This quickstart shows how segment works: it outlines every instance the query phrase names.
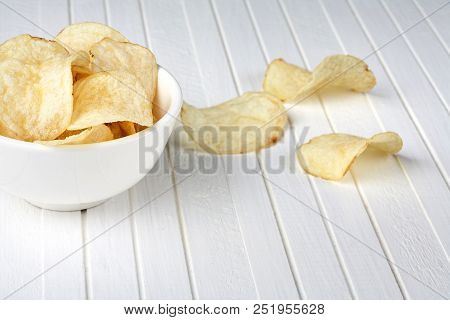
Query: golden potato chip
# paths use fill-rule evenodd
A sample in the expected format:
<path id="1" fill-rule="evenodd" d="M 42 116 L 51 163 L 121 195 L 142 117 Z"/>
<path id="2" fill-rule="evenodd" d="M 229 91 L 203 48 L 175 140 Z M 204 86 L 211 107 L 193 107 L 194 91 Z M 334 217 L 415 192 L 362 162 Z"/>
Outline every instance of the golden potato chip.
<path id="1" fill-rule="evenodd" d="M 92 74 L 92 71 L 85 67 L 75 66 L 77 65 L 72 65 L 72 72 L 73 80 L 74 84 L 75 82 L 87 77 L 88 76 Z"/>
<path id="2" fill-rule="evenodd" d="M 399 135 L 393 132 L 384 132 L 375 135 L 369 139 L 346 134 L 328 134 L 319 136 L 312 139 L 307 143 L 302 145 L 298 152 L 299 161 L 303 169 L 310 174 L 324 179 L 333 180 L 339 180 L 345 175 L 359 155 L 363 153 L 368 147 L 372 147 L 389 154 L 393 154 L 399 152 L 403 145 L 402 140 Z"/>
<path id="3" fill-rule="evenodd" d="M 145 130 L 147 128 L 146 126 L 142 126 L 138 124 L 134 124 L 135 128 L 135 131 L 138 132 Z"/>
<path id="4" fill-rule="evenodd" d="M 106 123 L 122 121 L 128 121 L 140 124 L 146 126 L 152 126 L 153 120 L 151 106 L 147 100 L 144 89 L 137 78 L 128 72 L 123 71 L 98 72 L 76 82 L 73 90 L 74 98 L 74 107 L 72 121 L 67 130 L 72 130 L 83 129 Z"/>
<path id="5" fill-rule="evenodd" d="M 43 39 L 44 38 L 33 37 L 27 34 L 22 34 L 6 41 L 0 45 L 0 61 L 12 58 L 30 64 L 38 64 L 47 60 L 52 60 L 56 58 L 65 58 L 69 56 L 69 54 L 67 50 L 55 41 Z"/>
<path id="6" fill-rule="evenodd" d="M 42 140 L 51 140 L 57 137 L 66 129 L 70 122 L 72 114 L 72 88 L 71 57 L 65 57 L 42 61 L 41 63 L 31 64 L 14 59 L 7 59 L 0 62 L 0 135 L 27 141 Z"/>
<path id="7" fill-rule="evenodd" d="M 127 42 L 120 42 L 107 38 L 106 38 L 93 45 L 90 51 L 92 62 L 91 68 L 94 72 L 107 71 L 112 71 L 116 70 L 121 71 L 126 71 L 136 76 L 143 86 L 150 103 L 152 102 L 156 92 L 157 72 L 157 66 L 155 58 L 152 52 L 146 48 Z"/>
<path id="8" fill-rule="evenodd" d="M 294 65 L 287 63 L 281 59 L 274 60 L 267 68 L 263 84 L 264 91 L 271 93 L 284 101 L 300 101 L 321 90 L 334 87 L 346 89 L 361 92 L 367 92 L 375 86 L 376 80 L 373 74 L 364 61 L 350 55 L 333 55 L 325 58 L 311 73 L 306 70 Z"/>
<path id="9" fill-rule="evenodd" d="M 126 121 L 122 121 L 118 123 L 122 131 L 125 135 L 126 136 L 131 135 L 136 133 L 135 127 L 133 122 Z"/>
<path id="10" fill-rule="evenodd" d="M 70 145 L 89 144 L 101 142 L 108 141 L 113 139 L 113 134 L 108 126 L 102 124 L 88 129 L 83 130 L 69 131 L 64 132 L 57 140 L 47 141 L 34 141 L 37 143 L 46 145 L 51 146 Z"/>
<path id="11" fill-rule="evenodd" d="M 123 138 L 121 137 L 125 136 L 122 131 L 121 126 L 120 128 L 119 122 L 116 122 L 112 123 L 108 123 L 107 125 L 110 129 L 113 135 L 113 138 L 116 139 Z"/>
<path id="12" fill-rule="evenodd" d="M 110 27 L 99 23 L 89 22 L 73 24 L 59 32 L 55 39 L 58 42 L 70 52 L 76 58 L 72 64 L 83 67 L 90 67 L 90 62 L 89 51 L 94 44 L 107 37 L 117 41 L 121 41 L 125 42 L 128 41 L 122 34 Z"/>
<path id="13" fill-rule="evenodd" d="M 197 108 L 184 104 L 181 113 L 181 118 L 184 125 L 185 129 L 191 137 L 202 149 L 212 153 L 223 154 L 240 153 L 257 151 L 276 143 L 281 137 L 283 133 L 283 129 L 287 121 L 287 117 L 284 113 L 284 107 L 281 101 L 269 94 L 260 92 L 248 92 L 239 97 L 233 99 L 219 105 L 207 108 Z"/>

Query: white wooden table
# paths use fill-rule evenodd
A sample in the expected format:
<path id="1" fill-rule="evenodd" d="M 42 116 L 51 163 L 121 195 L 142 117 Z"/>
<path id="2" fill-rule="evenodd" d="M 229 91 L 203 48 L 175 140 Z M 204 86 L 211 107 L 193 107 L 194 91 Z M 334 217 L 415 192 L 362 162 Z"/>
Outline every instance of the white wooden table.
<path id="1" fill-rule="evenodd" d="M 67 24 L 84 21 L 99 21 L 115 27 L 132 41 L 150 47 L 155 53 L 159 63 L 173 73 L 181 84 L 186 102 L 200 106 L 215 104 L 247 91 L 260 90 L 266 63 L 278 57 L 311 69 L 329 54 L 348 53 L 365 58 L 379 82 L 370 94 L 323 94 L 289 111 L 291 126 L 280 144 L 257 155 L 247 155 L 247 161 L 257 167 L 257 173 L 246 173 L 241 162 L 243 156 L 222 157 L 217 171 L 212 174 L 196 173 L 192 175 L 177 173 L 177 147 L 170 143 L 162 160 L 176 168 L 166 173 L 149 175 L 135 187 L 100 206 L 83 212 L 58 213 L 38 209 L 15 197 L 0 192 L 0 296 L 12 299 L 188 299 L 195 298 L 332 299 L 441 299 L 450 297 L 450 141 L 450 5 L 441 7 L 445 0 L 308 0 L 128 0 L 71 0 L 0 0 L 0 41 L 21 33 L 50 37 Z M 271 172 L 270 167 L 280 154 L 286 153 L 293 139 L 299 139 L 304 127 L 309 127 L 306 138 L 335 131 L 367 136 L 386 130 L 396 131 L 403 137 L 405 145 L 399 156 L 376 159 L 360 159 L 342 182 L 327 182 L 305 175 L 296 163 L 295 171 Z M 147 203 L 144 207 L 128 218 L 129 213 Z M 422 20 L 439 8 L 432 16 Z"/>

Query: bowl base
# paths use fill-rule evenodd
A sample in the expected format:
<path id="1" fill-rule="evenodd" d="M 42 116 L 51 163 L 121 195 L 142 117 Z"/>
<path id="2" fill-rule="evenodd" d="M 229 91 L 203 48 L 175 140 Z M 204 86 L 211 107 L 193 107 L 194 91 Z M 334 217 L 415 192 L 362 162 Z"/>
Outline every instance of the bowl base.
<path id="1" fill-rule="evenodd" d="M 42 203 L 33 201 L 25 200 L 32 205 L 40 208 L 49 210 L 54 211 L 68 212 L 69 211 L 78 211 L 91 208 L 99 205 L 106 201 L 107 199 L 103 200 L 89 203 L 67 204 L 58 204 Z"/>

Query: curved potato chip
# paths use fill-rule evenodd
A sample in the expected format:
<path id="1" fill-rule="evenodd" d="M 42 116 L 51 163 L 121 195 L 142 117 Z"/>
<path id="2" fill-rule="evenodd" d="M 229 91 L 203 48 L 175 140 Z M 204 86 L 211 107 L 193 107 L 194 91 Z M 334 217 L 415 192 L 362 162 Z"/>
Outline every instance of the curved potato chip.
<path id="1" fill-rule="evenodd" d="M 34 141 L 37 143 L 46 145 L 51 146 L 70 145 L 89 144 L 101 142 L 108 141 L 113 139 L 113 134 L 107 126 L 102 124 L 85 130 L 69 131 L 64 132 L 57 140 L 47 141 Z"/>
<path id="2" fill-rule="evenodd" d="M 106 38 L 92 46 L 90 52 L 92 59 L 91 67 L 94 72 L 119 70 L 120 71 L 126 71 L 136 76 L 144 87 L 150 104 L 152 102 L 156 92 L 157 72 L 157 66 L 155 57 L 150 50 L 141 46 L 127 42 L 120 42 L 107 38 Z"/>
<path id="3" fill-rule="evenodd" d="M 263 84 L 264 91 L 272 94 L 284 101 L 289 99 L 292 97 L 312 79 L 312 74 L 307 70 L 286 62 L 282 59 L 277 59 L 272 61 L 267 68 Z"/>
<path id="4" fill-rule="evenodd" d="M 77 65 L 72 65 L 72 72 L 73 80 L 74 84 L 75 82 L 87 77 L 88 76 L 92 74 L 92 71 L 86 67 L 76 66 Z"/>
<path id="5" fill-rule="evenodd" d="M 0 61 L 12 58 L 30 64 L 38 64 L 47 60 L 52 60 L 56 58 L 65 58 L 69 56 L 69 52 L 63 47 L 55 41 L 31 36 L 27 34 L 22 34 L 6 41 L 0 45 Z"/>
<path id="6" fill-rule="evenodd" d="M 14 59 L 8 59 L 0 62 L 0 134 L 9 137 L 26 141 L 43 140 L 51 140 L 57 137 L 66 129 L 70 122 L 73 108 L 72 87 L 71 58 L 68 56 L 64 58 L 57 58 L 34 64 L 30 64 Z"/>
<path id="7" fill-rule="evenodd" d="M 89 52 L 90 48 L 96 43 L 107 37 L 117 41 L 127 42 L 128 41 L 121 33 L 110 27 L 99 23 L 89 22 L 85 22 L 83 23 L 73 24 L 68 26 L 58 33 L 55 39 L 58 42 L 70 52 L 76 58 L 72 64 L 83 67 L 89 67 L 90 63 Z"/>
<path id="8" fill-rule="evenodd" d="M 219 105 L 207 108 L 197 108 L 184 104 L 181 113 L 181 118 L 186 130 L 193 140 L 203 149 L 211 153 L 224 154 L 251 152 L 265 148 L 277 142 L 282 136 L 287 117 L 284 113 L 284 107 L 281 101 L 269 94 L 256 92 L 248 92 L 239 97 L 233 99 Z"/>
<path id="9" fill-rule="evenodd" d="M 106 123 L 122 121 L 128 121 L 140 124 L 146 126 L 151 126 L 153 122 L 151 107 L 146 98 L 144 89 L 137 78 L 127 72 L 121 71 L 109 71 L 96 73 L 81 80 L 76 82 L 73 92 L 74 96 L 74 107 L 72 121 L 67 130 L 72 130 L 83 129 Z"/>
<path id="10" fill-rule="evenodd" d="M 373 74 L 364 61 L 350 55 L 333 55 L 327 57 L 310 73 L 304 69 L 288 63 L 281 59 L 274 60 L 267 68 L 263 84 L 264 91 L 271 93 L 284 101 L 298 101 L 304 99 L 321 90 L 334 87 L 346 89 L 361 92 L 367 92 L 375 86 L 376 80 Z"/>
<path id="11" fill-rule="evenodd" d="M 402 146 L 402 140 L 399 135 L 393 132 L 384 132 L 375 135 L 369 139 L 346 134 L 328 134 L 319 136 L 312 139 L 307 143 L 302 145 L 299 150 L 298 155 L 302 168 L 309 174 L 325 179 L 332 180 L 339 180 L 345 175 L 359 155 L 363 153 L 368 147 L 376 148 L 389 154 L 394 154 L 401 150 Z"/>
<path id="12" fill-rule="evenodd" d="M 403 145 L 403 141 L 397 133 L 391 132 L 384 132 L 375 135 L 371 137 L 369 146 L 389 154 L 394 154 L 398 152 L 402 149 Z"/>

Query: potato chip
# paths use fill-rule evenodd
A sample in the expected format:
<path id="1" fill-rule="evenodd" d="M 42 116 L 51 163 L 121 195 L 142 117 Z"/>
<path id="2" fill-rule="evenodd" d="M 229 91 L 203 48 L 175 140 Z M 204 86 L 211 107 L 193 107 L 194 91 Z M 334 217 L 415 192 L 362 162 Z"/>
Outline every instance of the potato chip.
<path id="1" fill-rule="evenodd" d="M 118 121 L 113 123 L 108 123 L 107 125 L 110 129 L 113 135 L 113 138 L 116 139 L 122 138 L 124 135 Z"/>
<path id="2" fill-rule="evenodd" d="M 72 87 L 71 58 L 68 56 L 64 58 L 57 58 L 43 61 L 39 63 L 28 63 L 14 59 L 7 59 L 0 62 L 0 134 L 9 137 L 26 141 L 43 140 L 50 140 L 56 138 L 66 129 L 70 122 L 72 114 Z M 37 59 L 35 55 L 32 60 Z"/>
<path id="3" fill-rule="evenodd" d="M 147 128 L 146 126 L 142 126 L 138 124 L 134 124 L 135 128 L 135 131 L 138 132 L 145 130 Z"/>
<path id="4" fill-rule="evenodd" d="M 110 27 L 99 23 L 89 22 L 73 24 L 65 28 L 56 36 L 55 40 L 68 50 L 72 54 L 75 56 L 75 60 L 73 64 L 81 67 L 85 67 L 89 68 L 90 64 L 89 50 L 96 43 L 107 37 L 117 41 L 127 42 L 128 41 L 122 34 Z"/>
<path id="5" fill-rule="evenodd" d="M 101 142 L 108 141 L 113 139 L 113 134 L 108 126 L 104 125 L 100 125 L 85 130 L 67 131 L 62 134 L 57 140 L 47 141 L 35 141 L 35 143 L 43 144 L 49 146 L 72 145 L 85 144 L 89 144 Z"/>
<path id="6" fill-rule="evenodd" d="M 128 72 L 123 71 L 98 72 L 77 82 L 74 87 L 74 107 L 72 121 L 67 130 L 72 130 L 83 129 L 106 123 L 122 121 L 130 121 L 145 126 L 152 126 L 153 120 L 151 106 L 147 100 L 144 89 L 137 78 Z"/>
<path id="7" fill-rule="evenodd" d="M 120 42 L 107 38 L 106 38 L 93 45 L 90 51 L 92 62 L 91 68 L 94 72 L 107 71 L 112 71 L 116 70 L 121 71 L 126 71 L 136 76 L 143 86 L 150 103 L 152 102 L 156 92 L 157 74 L 157 66 L 155 58 L 152 52 L 146 48 L 139 46 L 139 45 L 126 42 Z"/>
<path id="8" fill-rule="evenodd" d="M 77 65 L 72 65 L 72 72 L 73 80 L 74 84 L 75 82 L 87 77 L 88 76 L 92 74 L 92 71 L 89 69 L 85 67 L 75 66 Z"/>
<path id="9" fill-rule="evenodd" d="M 133 122 L 126 121 L 122 121 L 118 123 L 121 129 L 125 136 L 131 135 L 136 133 L 136 130 Z"/>
<path id="10" fill-rule="evenodd" d="M 324 179 L 333 180 L 339 180 L 346 174 L 355 160 L 369 147 L 391 154 L 397 153 L 401 150 L 403 143 L 399 135 L 393 132 L 384 132 L 375 135 L 369 139 L 346 134 L 328 134 L 319 136 L 312 139 L 307 143 L 302 145 L 299 150 L 298 155 L 301 166 L 307 173 Z"/>
<path id="11" fill-rule="evenodd" d="M 325 58 L 311 73 L 304 69 L 288 63 L 281 59 L 274 60 L 267 68 L 263 84 L 264 91 L 271 93 L 284 101 L 300 101 L 310 96 L 315 93 L 328 88 L 341 88 L 361 92 L 366 92 L 372 89 L 376 83 L 376 79 L 364 61 L 350 55 L 333 55 Z"/>
<path id="12" fill-rule="evenodd" d="M 313 75 L 309 71 L 294 65 L 286 62 L 282 59 L 277 59 L 272 61 L 267 68 L 263 84 L 264 91 L 272 94 L 284 101 L 289 99 L 298 93 L 298 91 L 311 81 Z"/>
<path id="13" fill-rule="evenodd" d="M 69 56 L 69 54 L 67 50 L 55 41 L 43 39 L 44 38 L 33 37 L 27 34 L 22 34 L 6 41 L 0 45 L 0 62 L 11 58 L 30 64 L 38 64 L 44 61 L 59 58 L 65 58 Z"/>
<path id="14" fill-rule="evenodd" d="M 136 133 L 135 124 L 131 122 L 125 121 L 120 121 L 122 122 L 118 122 L 108 123 L 107 125 L 111 130 L 115 139 L 121 138 L 126 136 L 131 135 Z"/>
<path id="15" fill-rule="evenodd" d="M 211 153 L 224 154 L 252 152 L 265 148 L 277 142 L 281 137 L 283 133 L 283 129 L 287 121 L 282 102 L 270 94 L 258 92 L 248 92 L 239 97 L 233 99 L 219 105 L 207 108 L 197 108 L 184 104 L 181 113 L 181 118 L 186 130 L 193 140 L 203 149 Z"/>

